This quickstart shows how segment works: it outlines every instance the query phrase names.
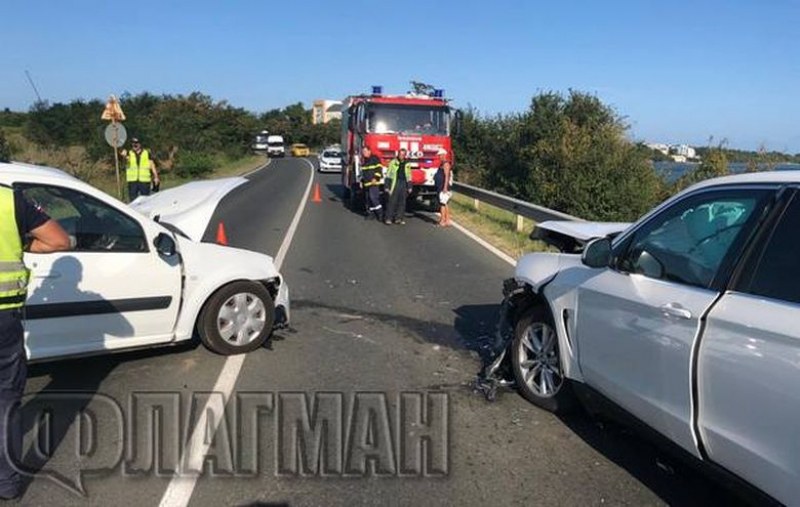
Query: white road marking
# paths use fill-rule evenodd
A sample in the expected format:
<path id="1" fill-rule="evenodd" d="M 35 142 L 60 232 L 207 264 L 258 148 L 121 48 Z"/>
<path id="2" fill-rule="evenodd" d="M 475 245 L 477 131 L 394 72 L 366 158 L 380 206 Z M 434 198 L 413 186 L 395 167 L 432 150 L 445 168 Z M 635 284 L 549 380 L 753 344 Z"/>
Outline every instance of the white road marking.
<path id="1" fill-rule="evenodd" d="M 184 507 L 188 505 L 198 478 L 202 469 L 202 465 L 214 435 L 224 415 L 224 408 L 213 402 L 215 399 L 212 395 L 200 413 L 199 423 L 194 429 L 181 457 L 181 464 L 178 474 L 172 478 L 160 502 L 160 507 Z M 247 354 L 232 355 L 228 356 L 212 391 L 223 395 L 224 400 L 229 400 Z M 296 231 L 314 182 L 314 166 L 307 160 L 303 159 L 311 169 L 308 185 L 274 261 L 276 268 L 280 271 L 282 264 Z"/>
<path id="2" fill-rule="evenodd" d="M 266 163 L 253 170 L 241 175 L 241 177 L 246 177 L 251 175 L 259 171 L 268 167 L 272 161 L 272 159 L 268 158 Z"/>
<path id="3" fill-rule="evenodd" d="M 516 260 L 496 247 L 490 244 L 467 229 L 463 226 L 451 220 L 453 226 L 472 239 L 503 260 L 513 266 L 516 266 Z"/>

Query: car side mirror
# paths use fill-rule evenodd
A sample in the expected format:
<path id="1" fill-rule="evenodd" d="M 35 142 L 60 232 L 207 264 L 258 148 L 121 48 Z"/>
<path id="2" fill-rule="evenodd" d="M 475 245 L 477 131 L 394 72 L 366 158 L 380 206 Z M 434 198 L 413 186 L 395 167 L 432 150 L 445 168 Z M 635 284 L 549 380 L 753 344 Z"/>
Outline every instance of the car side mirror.
<path id="1" fill-rule="evenodd" d="M 170 257 L 176 254 L 176 243 L 172 237 L 164 233 L 159 233 L 154 242 L 154 246 L 157 252 L 161 255 L 165 257 Z"/>
<path id="2" fill-rule="evenodd" d="M 592 268 L 597 268 L 608 267 L 611 261 L 612 252 L 611 251 L 611 240 L 605 237 L 592 240 L 586 246 L 583 251 L 581 259 L 583 264 Z"/>
<path id="3" fill-rule="evenodd" d="M 456 136 L 460 136 L 462 132 L 463 114 L 461 110 L 456 110 L 453 116 L 452 134 Z"/>

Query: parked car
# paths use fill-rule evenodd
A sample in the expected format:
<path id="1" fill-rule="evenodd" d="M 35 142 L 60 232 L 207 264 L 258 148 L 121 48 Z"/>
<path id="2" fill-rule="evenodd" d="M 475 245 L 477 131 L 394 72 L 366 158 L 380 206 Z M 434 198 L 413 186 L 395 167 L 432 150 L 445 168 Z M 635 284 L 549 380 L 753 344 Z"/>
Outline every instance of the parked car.
<path id="1" fill-rule="evenodd" d="M 288 324 L 290 305 L 287 284 L 276 268 L 271 257 L 258 253 L 200 241 L 221 198 L 246 181 L 243 177 L 195 182 L 135 200 L 130 206 L 57 169 L 13 163 L 0 165 L 0 183 L 12 187 L 40 206 L 67 231 L 76 247 L 70 251 L 47 254 L 24 253 L 24 262 L 31 271 L 25 315 L 25 336 L 27 352 L 32 361 L 172 344 L 192 339 L 196 329 L 207 348 L 224 355 L 252 351 L 261 346 L 276 326 Z"/>
<path id="2" fill-rule="evenodd" d="M 296 143 L 291 145 L 291 153 L 293 157 L 306 157 L 310 155 L 310 151 L 308 147 L 304 144 L 300 143 Z"/>
<path id="3" fill-rule="evenodd" d="M 800 409 L 800 172 L 781 171 L 724 177 L 697 184 L 664 203 L 633 224 L 545 223 L 541 227 L 563 237 L 571 234 L 579 245 L 594 235 L 579 254 L 533 253 L 519 259 L 514 276 L 505 282 L 497 358 L 484 373 L 490 379 L 509 367 L 519 393 L 531 402 L 553 412 L 566 411 L 578 400 L 593 412 L 631 416 L 629 422 L 725 478 L 750 483 L 747 489 L 789 505 L 800 499 L 800 440 L 797 436 Z"/>
<path id="4" fill-rule="evenodd" d="M 319 154 L 319 172 L 342 172 L 342 154 L 339 150 L 327 148 Z"/>

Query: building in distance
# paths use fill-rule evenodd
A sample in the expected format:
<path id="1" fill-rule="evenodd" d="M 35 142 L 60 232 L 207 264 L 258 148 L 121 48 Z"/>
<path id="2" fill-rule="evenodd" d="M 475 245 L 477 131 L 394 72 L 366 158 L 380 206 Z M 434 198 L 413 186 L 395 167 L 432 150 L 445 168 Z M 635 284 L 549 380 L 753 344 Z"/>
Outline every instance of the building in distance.
<path id="1" fill-rule="evenodd" d="M 342 102 L 337 100 L 318 99 L 313 102 L 312 109 L 312 124 L 324 124 L 334 119 L 338 119 L 341 120 L 342 115 L 341 110 L 342 106 Z"/>

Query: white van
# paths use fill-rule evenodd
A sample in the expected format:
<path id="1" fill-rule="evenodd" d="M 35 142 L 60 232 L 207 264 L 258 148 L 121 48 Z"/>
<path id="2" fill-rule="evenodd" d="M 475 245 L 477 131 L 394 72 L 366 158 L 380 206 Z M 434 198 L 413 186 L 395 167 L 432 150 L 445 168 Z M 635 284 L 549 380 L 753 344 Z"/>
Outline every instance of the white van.
<path id="1" fill-rule="evenodd" d="M 284 138 L 280 135 L 270 135 L 267 139 L 267 155 L 270 157 L 284 157 L 285 155 Z"/>

